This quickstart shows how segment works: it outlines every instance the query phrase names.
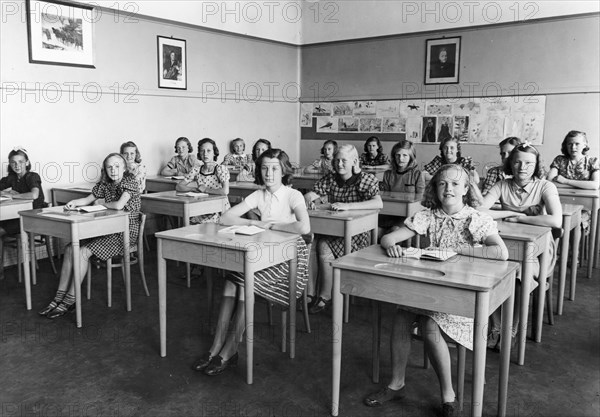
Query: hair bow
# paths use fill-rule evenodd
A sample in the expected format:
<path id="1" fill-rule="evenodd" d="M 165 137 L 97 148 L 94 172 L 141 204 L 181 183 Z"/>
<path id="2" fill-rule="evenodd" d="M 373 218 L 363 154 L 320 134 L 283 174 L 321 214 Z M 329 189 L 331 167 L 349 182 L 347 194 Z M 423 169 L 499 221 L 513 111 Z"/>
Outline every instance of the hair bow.
<path id="1" fill-rule="evenodd" d="M 24 148 L 20 146 L 17 146 L 13 148 L 13 151 L 16 152 L 20 151 L 25 153 L 27 154 L 26 148 L 25 150 Z"/>

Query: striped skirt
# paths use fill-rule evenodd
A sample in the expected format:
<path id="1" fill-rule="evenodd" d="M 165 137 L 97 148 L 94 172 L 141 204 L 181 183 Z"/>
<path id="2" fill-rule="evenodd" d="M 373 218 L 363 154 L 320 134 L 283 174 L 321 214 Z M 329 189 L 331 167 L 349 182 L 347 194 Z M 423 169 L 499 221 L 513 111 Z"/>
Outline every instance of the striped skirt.
<path id="1" fill-rule="evenodd" d="M 289 262 L 285 262 L 273 266 L 255 273 L 254 280 L 254 293 L 268 300 L 284 306 L 289 306 Z M 297 266 L 296 289 L 296 298 L 300 297 L 305 289 L 308 277 L 308 263 L 309 255 L 307 246 L 302 238 L 298 238 L 297 242 Z M 244 286 L 244 273 L 232 272 L 227 274 L 227 279 L 237 285 Z"/>

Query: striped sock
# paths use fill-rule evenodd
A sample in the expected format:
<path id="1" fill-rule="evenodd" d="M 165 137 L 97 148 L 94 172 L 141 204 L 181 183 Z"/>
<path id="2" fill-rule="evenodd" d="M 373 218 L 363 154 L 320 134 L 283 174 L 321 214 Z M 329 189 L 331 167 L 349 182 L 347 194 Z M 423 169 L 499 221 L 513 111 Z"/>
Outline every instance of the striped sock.
<path id="1" fill-rule="evenodd" d="M 65 294 L 65 295 L 61 303 L 67 306 L 68 307 L 75 303 L 75 298 L 73 295 L 69 294 Z"/>
<path id="2" fill-rule="evenodd" d="M 52 302 L 56 304 L 57 305 L 64 299 L 66 292 L 61 290 L 58 290 Z"/>

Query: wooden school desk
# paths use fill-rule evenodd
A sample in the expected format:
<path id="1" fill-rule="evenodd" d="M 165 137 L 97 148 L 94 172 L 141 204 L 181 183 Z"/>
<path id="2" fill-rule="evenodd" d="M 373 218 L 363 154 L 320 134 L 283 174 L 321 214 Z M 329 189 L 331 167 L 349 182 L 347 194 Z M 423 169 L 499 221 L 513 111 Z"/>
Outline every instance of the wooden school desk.
<path id="1" fill-rule="evenodd" d="M 581 236 L 581 216 L 583 205 L 563 204 L 562 205 L 562 215 L 563 219 L 562 226 L 564 234 L 561 240 L 561 244 L 559 264 L 559 288 L 557 296 L 557 314 L 562 316 L 566 279 L 567 265 L 569 250 L 569 242 L 571 230 L 574 230 L 571 263 L 570 290 L 569 300 L 574 300 L 575 296 L 575 292 L 577 269 L 577 264 L 580 238 Z M 550 304 L 553 301 L 549 300 Z"/>
<path id="2" fill-rule="evenodd" d="M 342 294 L 367 298 L 373 300 L 474 318 L 473 357 L 472 416 L 481 416 L 482 412 L 486 355 L 486 335 L 489 315 L 502 305 L 502 341 L 498 406 L 498 415 L 505 416 L 510 356 L 510 328 L 512 324 L 515 279 L 519 264 L 513 262 L 497 261 L 461 256 L 444 262 L 424 261 L 406 258 L 389 258 L 380 245 L 374 245 L 333 261 L 333 358 L 332 415 L 338 416 L 342 344 Z M 374 341 L 373 370 L 378 369 L 378 341 Z"/>
<path id="3" fill-rule="evenodd" d="M 290 262 L 290 288 L 296 288 L 297 256 L 296 241 L 300 235 L 269 230 L 250 236 L 234 234 L 217 233 L 223 226 L 212 223 L 192 226 L 156 233 L 157 243 L 160 329 L 160 357 L 166 357 L 166 310 L 167 306 L 166 291 L 166 259 L 198 264 L 220 269 L 244 273 L 245 279 L 244 291 L 245 296 L 247 368 L 247 384 L 253 384 L 253 350 L 254 330 L 253 326 L 254 310 L 254 273 L 282 262 Z M 290 291 L 290 357 L 294 355 L 296 299 L 295 291 Z"/>
<path id="4" fill-rule="evenodd" d="M 252 182 L 243 182 L 245 181 L 237 182 L 229 182 L 229 192 L 228 196 L 232 204 L 237 202 L 251 194 L 255 191 L 264 188 Z M 233 202 L 231 197 L 234 197 Z"/>
<path id="5" fill-rule="evenodd" d="M 171 176 L 164 176 L 157 175 L 153 176 L 148 176 L 146 179 L 146 193 L 152 193 L 164 191 L 174 191 L 178 182 L 182 180 L 178 179 L 175 179 Z"/>
<path id="6" fill-rule="evenodd" d="M 33 247 L 33 239 L 35 234 L 48 235 L 71 241 L 73 248 L 73 279 L 79 283 L 80 267 L 80 240 L 117 233 L 123 233 L 124 244 L 125 280 L 127 311 L 131 311 L 130 263 L 129 248 L 129 213 L 121 210 L 114 210 L 110 209 L 92 213 L 82 213 L 74 211 L 65 212 L 62 206 L 49 208 L 29 210 L 20 212 L 21 218 L 21 237 L 22 251 L 24 255 L 24 269 L 27 309 L 31 310 L 30 268 L 28 263 L 31 259 L 31 274 L 36 275 L 35 261 L 32 255 Z M 81 306 L 81 285 L 75 285 L 76 313 L 76 321 L 77 327 L 82 327 Z M 30 242 L 28 242 L 27 233 L 29 233 Z"/>
<path id="7" fill-rule="evenodd" d="M 0 221 L 10 220 L 19 218 L 19 212 L 32 209 L 33 204 L 33 200 L 27 199 L 7 199 L 3 200 L 0 200 Z"/>
<path id="8" fill-rule="evenodd" d="M 164 191 L 141 195 L 141 211 L 147 213 L 151 213 L 170 216 L 175 216 L 183 219 L 183 225 L 188 226 L 190 221 L 190 217 L 223 212 L 226 205 L 227 196 L 211 195 L 204 197 L 200 197 L 178 196 L 176 191 Z M 186 264 L 187 280 L 187 287 L 190 288 L 191 284 L 191 279 L 190 264 Z"/>
<path id="9" fill-rule="evenodd" d="M 292 185 L 295 189 L 308 191 L 312 191 L 314 184 L 325 175 L 322 173 L 301 173 L 299 174 L 294 174 L 292 181 Z"/>
<path id="10" fill-rule="evenodd" d="M 583 205 L 586 210 L 590 211 L 591 218 L 590 239 L 588 259 L 588 264 L 587 277 L 592 278 L 592 271 L 595 264 L 594 261 L 596 253 L 596 242 L 600 236 L 600 226 L 598 223 L 598 211 L 600 208 L 600 190 L 589 190 L 567 187 L 561 184 L 555 184 L 558 190 L 560 199 L 562 203 L 579 204 Z"/>
<path id="11" fill-rule="evenodd" d="M 378 230 L 378 216 L 379 210 L 355 210 L 335 211 L 329 210 L 330 204 L 317 205 L 317 209 L 312 210 L 308 210 L 312 232 L 316 234 L 328 236 L 340 237 L 344 238 L 344 255 L 351 254 L 351 240 L 353 236 L 360 234 L 364 232 L 371 231 L 371 243 L 376 245 Z M 344 313 L 344 320 L 348 323 L 349 316 L 348 297 L 346 297 L 346 305 Z"/>
<path id="12" fill-rule="evenodd" d="M 381 209 L 380 214 L 406 218 L 412 216 L 424 208 L 421 204 L 422 199 L 422 195 L 418 195 L 414 193 L 406 193 L 387 191 L 379 191 L 383 202 L 383 208 Z M 419 247 L 420 238 L 418 234 L 414 236 L 416 248 Z"/>
<path id="13" fill-rule="evenodd" d="M 536 326 L 532 325 L 532 336 L 537 343 L 541 342 L 541 336 L 545 297 L 546 293 L 545 289 L 547 278 L 547 249 L 551 239 L 551 229 L 547 227 L 528 225 L 527 224 L 498 221 L 498 230 L 509 251 L 509 260 L 521 263 L 521 282 L 522 294 L 519 307 L 520 317 L 518 337 L 519 344 L 518 351 L 518 365 L 524 365 L 530 289 L 534 283 L 532 267 L 538 256 L 540 256 L 540 274 L 538 281 L 540 290 L 538 299 L 537 314 L 533 319 Z"/>
<path id="14" fill-rule="evenodd" d="M 79 186 L 69 187 L 60 187 L 52 188 L 51 192 L 52 198 L 51 196 L 53 206 L 63 205 L 67 203 L 72 200 L 86 197 L 92 194 L 92 186 L 84 185 Z"/>

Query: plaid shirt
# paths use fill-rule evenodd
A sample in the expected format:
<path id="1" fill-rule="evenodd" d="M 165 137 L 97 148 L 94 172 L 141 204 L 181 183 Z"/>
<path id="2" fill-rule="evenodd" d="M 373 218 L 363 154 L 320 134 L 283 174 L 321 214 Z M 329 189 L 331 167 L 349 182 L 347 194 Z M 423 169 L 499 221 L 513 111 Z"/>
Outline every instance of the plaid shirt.
<path id="1" fill-rule="evenodd" d="M 429 173 L 429 174 L 434 175 L 444 164 L 442 158 L 438 154 L 432 161 L 425 165 L 423 169 Z M 460 157 L 455 163 L 460 165 L 464 167 L 465 169 L 470 170 L 475 169 L 475 168 L 470 157 Z"/>
<path id="2" fill-rule="evenodd" d="M 503 171 L 503 166 L 498 166 L 488 170 L 486 177 L 483 183 L 482 194 L 485 196 L 493 186 L 495 184 L 499 181 L 507 178 L 507 175 Z"/>
<path id="3" fill-rule="evenodd" d="M 246 165 L 252 164 L 252 156 L 249 154 L 238 155 L 229 153 L 225 156 L 222 165 L 226 165 L 233 166 L 241 168 Z"/>
<path id="4" fill-rule="evenodd" d="M 372 159 L 369 153 L 363 153 L 360 157 L 360 166 L 370 166 L 389 165 L 390 163 L 388 155 L 382 153 L 378 153 L 376 157 Z"/>
<path id="5" fill-rule="evenodd" d="M 327 197 L 329 203 L 334 203 L 338 202 L 347 203 L 352 203 L 366 201 L 371 199 L 379 194 L 378 179 L 370 173 L 360 172 L 361 173 L 353 175 L 348 181 L 336 180 L 336 174 L 331 173 L 326 175 L 316 182 L 312 190 L 321 197 Z M 361 234 L 353 236 L 351 240 L 351 252 L 362 249 L 370 244 L 370 236 L 369 231 Z M 337 258 L 344 255 L 344 238 L 334 237 L 327 237 L 327 242 L 335 257 Z"/>

